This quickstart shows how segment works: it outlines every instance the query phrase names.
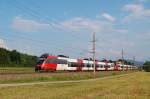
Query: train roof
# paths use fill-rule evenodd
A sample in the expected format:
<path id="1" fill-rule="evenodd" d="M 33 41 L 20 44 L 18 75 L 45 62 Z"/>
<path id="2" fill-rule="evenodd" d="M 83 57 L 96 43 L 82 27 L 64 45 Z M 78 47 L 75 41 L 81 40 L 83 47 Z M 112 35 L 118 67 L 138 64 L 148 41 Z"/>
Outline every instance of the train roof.
<path id="1" fill-rule="evenodd" d="M 46 58 L 59 58 L 56 56 L 50 55 Z"/>
<path id="2" fill-rule="evenodd" d="M 69 58 L 69 56 L 61 55 L 56 55 L 59 57 Z"/>

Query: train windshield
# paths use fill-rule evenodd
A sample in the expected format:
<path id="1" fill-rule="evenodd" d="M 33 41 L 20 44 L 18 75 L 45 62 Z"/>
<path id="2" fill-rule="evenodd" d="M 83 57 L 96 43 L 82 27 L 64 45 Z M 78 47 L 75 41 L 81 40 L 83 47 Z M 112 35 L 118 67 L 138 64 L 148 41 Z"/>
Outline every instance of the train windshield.
<path id="1" fill-rule="evenodd" d="M 62 59 L 52 58 L 48 58 L 50 59 L 46 59 L 48 60 L 44 63 L 55 64 L 67 64 L 67 61 Z"/>

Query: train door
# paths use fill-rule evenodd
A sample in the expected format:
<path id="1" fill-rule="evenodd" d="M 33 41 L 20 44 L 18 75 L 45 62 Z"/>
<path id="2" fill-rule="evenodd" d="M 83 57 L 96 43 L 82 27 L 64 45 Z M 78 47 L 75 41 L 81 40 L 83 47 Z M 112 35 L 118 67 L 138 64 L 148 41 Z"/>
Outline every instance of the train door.
<path id="1" fill-rule="evenodd" d="M 58 59 L 57 62 L 57 66 L 56 70 L 67 70 L 68 65 L 67 60 L 68 59 Z"/>
<path id="2" fill-rule="evenodd" d="M 126 65 L 126 71 L 128 71 L 128 65 Z"/>
<path id="3" fill-rule="evenodd" d="M 83 64 L 83 60 L 79 59 L 77 60 L 78 62 L 77 71 L 82 71 Z"/>
<path id="4" fill-rule="evenodd" d="M 97 71 L 99 67 L 98 61 L 96 59 L 95 64 L 95 70 Z"/>
<path id="5" fill-rule="evenodd" d="M 105 71 L 108 71 L 108 61 L 106 59 L 105 64 Z"/>
<path id="6" fill-rule="evenodd" d="M 116 64 L 115 63 L 114 70 L 118 71 L 119 70 L 119 66 L 120 65 Z"/>

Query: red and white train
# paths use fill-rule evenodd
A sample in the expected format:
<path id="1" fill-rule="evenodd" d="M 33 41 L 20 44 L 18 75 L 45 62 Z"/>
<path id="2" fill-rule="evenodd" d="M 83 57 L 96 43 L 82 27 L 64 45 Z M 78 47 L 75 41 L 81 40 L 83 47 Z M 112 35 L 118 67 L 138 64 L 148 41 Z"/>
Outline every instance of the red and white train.
<path id="1" fill-rule="evenodd" d="M 48 70 L 53 71 L 90 71 L 94 70 L 93 60 L 85 59 L 73 59 L 68 57 L 60 56 L 45 55 L 47 54 L 43 55 L 39 58 L 39 59 L 35 67 L 35 71 L 45 70 L 48 71 Z M 137 67 L 132 65 L 127 65 L 117 64 L 111 63 L 107 61 L 103 62 L 101 62 L 97 60 L 95 62 L 95 67 L 96 71 L 108 71 L 117 70 L 115 71 L 122 70 L 128 70 L 137 69 Z"/>

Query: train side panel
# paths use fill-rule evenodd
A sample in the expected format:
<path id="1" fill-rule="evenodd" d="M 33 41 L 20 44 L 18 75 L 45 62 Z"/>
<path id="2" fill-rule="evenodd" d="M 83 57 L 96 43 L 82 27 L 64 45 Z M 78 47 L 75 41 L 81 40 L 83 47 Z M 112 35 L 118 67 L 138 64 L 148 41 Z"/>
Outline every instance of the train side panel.
<path id="1" fill-rule="evenodd" d="M 57 65 L 56 71 L 57 70 L 67 70 L 68 66 L 68 58 L 60 57 L 58 57 L 59 62 L 58 60 Z"/>

